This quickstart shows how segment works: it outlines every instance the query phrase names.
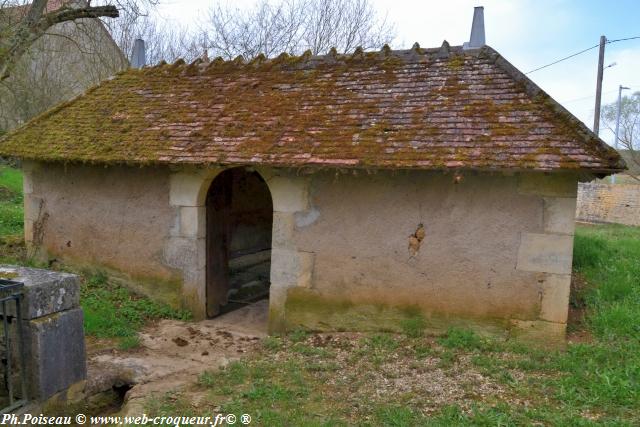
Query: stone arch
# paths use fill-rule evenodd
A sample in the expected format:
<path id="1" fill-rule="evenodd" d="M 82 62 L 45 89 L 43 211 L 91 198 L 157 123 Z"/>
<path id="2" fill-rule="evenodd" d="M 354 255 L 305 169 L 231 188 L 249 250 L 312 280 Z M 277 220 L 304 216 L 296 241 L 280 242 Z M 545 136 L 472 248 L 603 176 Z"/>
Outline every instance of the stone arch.
<path id="1" fill-rule="evenodd" d="M 164 257 L 167 265 L 182 272 L 183 282 L 183 305 L 191 310 L 196 319 L 206 318 L 206 199 L 208 190 L 216 176 L 227 168 L 223 167 L 201 168 L 179 168 L 172 172 L 170 178 L 170 203 L 175 209 L 175 220 L 165 246 Z M 299 175 L 287 170 L 274 169 L 267 167 L 256 167 L 255 169 L 265 181 L 271 194 L 273 206 L 273 220 L 269 307 L 269 329 L 273 331 L 282 330 L 284 323 L 284 306 L 287 288 L 294 286 L 310 286 L 313 263 L 313 254 L 297 250 L 294 241 L 296 216 L 309 212 L 309 177 Z"/>

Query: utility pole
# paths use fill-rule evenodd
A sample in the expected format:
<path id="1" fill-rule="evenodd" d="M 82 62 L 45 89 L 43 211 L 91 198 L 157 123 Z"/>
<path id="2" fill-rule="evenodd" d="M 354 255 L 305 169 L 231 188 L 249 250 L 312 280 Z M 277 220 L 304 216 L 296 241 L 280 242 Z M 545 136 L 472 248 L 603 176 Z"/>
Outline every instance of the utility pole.
<path id="1" fill-rule="evenodd" d="M 625 87 L 621 85 L 619 87 L 619 91 L 617 103 L 617 111 L 616 120 L 614 148 L 617 150 L 618 149 L 619 135 L 620 120 L 621 112 L 621 96 L 622 90 L 629 89 L 629 87 Z M 615 185 L 615 175 L 611 175 L 611 183 Z"/>
<path id="2" fill-rule="evenodd" d="M 599 54 L 598 67 L 597 77 L 596 98 L 595 103 L 594 120 L 593 131 L 597 136 L 599 133 L 600 116 L 601 104 L 602 82 L 603 78 L 604 64 L 604 56 L 605 50 L 606 38 L 603 34 L 600 38 Z"/>

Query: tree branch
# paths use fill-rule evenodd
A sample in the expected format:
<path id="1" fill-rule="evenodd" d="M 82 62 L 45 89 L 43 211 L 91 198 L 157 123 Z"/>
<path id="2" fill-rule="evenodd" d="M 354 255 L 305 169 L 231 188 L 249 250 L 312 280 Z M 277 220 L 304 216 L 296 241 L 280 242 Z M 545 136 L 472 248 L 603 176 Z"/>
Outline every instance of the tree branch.
<path id="1" fill-rule="evenodd" d="M 6 49 L 0 46 L 0 81 L 4 80 L 9 77 L 11 72 L 19 60 L 34 42 L 44 35 L 49 28 L 59 23 L 72 21 L 84 18 L 90 18 L 109 17 L 114 18 L 119 16 L 117 8 L 111 5 L 105 6 L 88 7 L 78 8 L 70 8 L 66 7 L 62 9 L 44 14 L 43 13 L 48 0 L 35 0 L 32 4 L 25 18 L 18 24 L 17 28 Z"/>
<path id="2" fill-rule="evenodd" d="M 46 25 L 46 29 L 56 24 L 69 21 L 86 18 L 97 18 L 104 17 L 117 18 L 119 13 L 116 7 L 112 5 L 108 5 L 104 6 L 100 6 L 81 8 L 66 8 L 51 12 L 43 16 L 38 26 Z"/>

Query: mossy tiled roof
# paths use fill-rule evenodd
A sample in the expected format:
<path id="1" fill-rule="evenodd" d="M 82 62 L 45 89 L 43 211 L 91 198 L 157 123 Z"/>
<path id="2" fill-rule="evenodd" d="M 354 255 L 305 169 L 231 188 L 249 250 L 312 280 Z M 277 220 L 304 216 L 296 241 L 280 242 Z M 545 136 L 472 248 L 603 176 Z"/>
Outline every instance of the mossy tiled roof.
<path id="1" fill-rule="evenodd" d="M 183 62 L 123 72 L 79 97 L 40 116 L 0 141 L 0 155 L 55 161 L 203 164 L 257 164 L 298 167 L 424 168 L 521 169 L 544 170 L 581 169 L 605 174 L 625 167 L 618 154 L 489 47 L 467 51 L 445 44 L 439 49 L 414 49 L 402 51 L 361 52 L 348 55 L 281 57 L 270 60 L 258 58 L 247 65 L 240 60 L 187 64 Z"/>

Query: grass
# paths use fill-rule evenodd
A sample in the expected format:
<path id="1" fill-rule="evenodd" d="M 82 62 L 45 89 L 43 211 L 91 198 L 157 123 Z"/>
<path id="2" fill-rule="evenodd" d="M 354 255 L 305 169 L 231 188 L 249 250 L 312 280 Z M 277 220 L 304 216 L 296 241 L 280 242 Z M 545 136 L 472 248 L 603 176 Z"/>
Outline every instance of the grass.
<path id="1" fill-rule="evenodd" d="M 99 338 L 118 338 L 122 349 L 134 348 L 138 346 L 137 332 L 149 321 L 162 318 L 170 318 L 186 320 L 190 316 L 188 312 L 180 310 L 175 310 L 168 306 L 137 295 L 125 287 L 109 281 L 105 273 L 96 273 L 92 274 L 84 273 L 85 280 L 81 288 L 80 302 L 84 312 L 84 320 L 85 334 Z"/>
<path id="2" fill-rule="evenodd" d="M 82 280 L 80 303 L 84 312 L 85 334 L 99 338 L 116 338 L 121 349 L 125 350 L 138 347 L 140 343 L 136 333 L 150 320 L 162 318 L 186 319 L 190 316 L 188 312 L 174 309 L 136 294 L 124 287 L 109 281 L 105 274 L 92 272 L 79 272 Z M 23 237 L 23 192 L 22 174 L 20 170 L 2 164 L 0 168 L 0 263 L 39 266 L 27 257 Z"/>
<path id="3" fill-rule="evenodd" d="M 20 171 L 5 165 L 0 165 L 0 236 L 6 241 L 11 242 L 17 236 L 22 236 L 23 230 L 23 218 L 24 212 L 23 208 L 22 181 L 22 175 Z"/>
<path id="4" fill-rule="evenodd" d="M 551 426 L 640 425 L 640 228 L 602 225 L 598 226 L 578 226 L 575 242 L 574 273 L 584 285 L 572 297 L 572 303 L 585 309 L 585 320 L 575 328 L 592 338 L 580 343 L 569 344 L 565 351 L 547 351 L 516 343 L 491 340 L 464 329 L 451 329 L 445 336 L 437 338 L 424 336 L 424 321 L 418 318 L 402 323 L 403 334 L 316 334 L 297 330 L 286 337 L 270 337 L 264 340 L 262 349 L 221 370 L 204 372 L 193 392 L 209 394 L 197 407 L 190 403 L 188 391 L 174 392 L 149 400 L 148 412 L 165 415 L 182 410 L 203 414 L 215 411 L 251 414 L 256 425 L 283 425 L 486 426 L 546 425 Z"/>

